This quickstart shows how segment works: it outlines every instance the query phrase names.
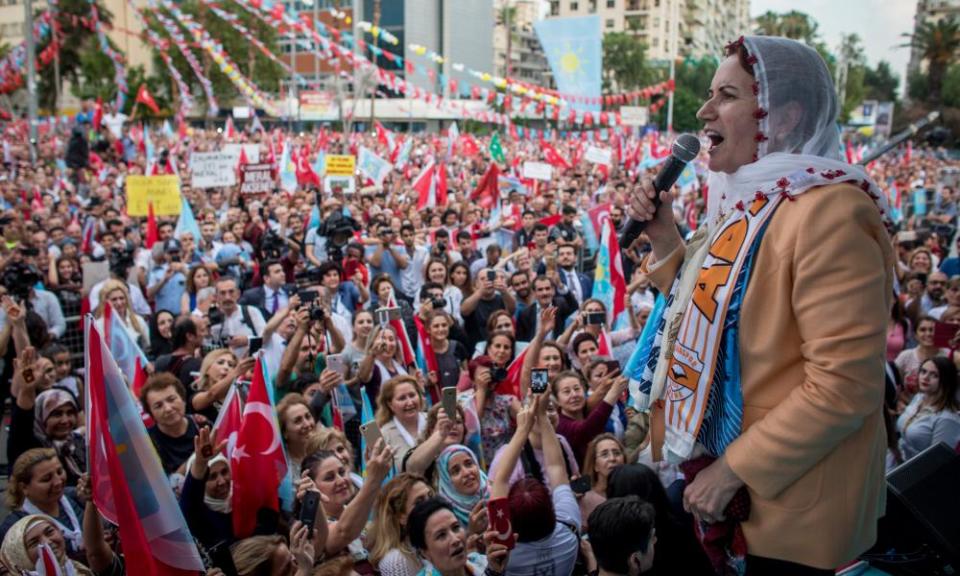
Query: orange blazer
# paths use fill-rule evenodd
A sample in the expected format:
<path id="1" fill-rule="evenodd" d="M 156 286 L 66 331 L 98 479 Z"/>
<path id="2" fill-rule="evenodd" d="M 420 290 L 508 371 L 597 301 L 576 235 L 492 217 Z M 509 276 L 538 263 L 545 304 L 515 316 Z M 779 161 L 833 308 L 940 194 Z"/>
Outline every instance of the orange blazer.
<path id="1" fill-rule="evenodd" d="M 745 295 L 740 321 L 740 346 L 744 415 L 742 434 L 729 446 L 725 456 L 733 471 L 746 483 L 753 504 L 749 519 L 743 526 L 750 554 L 832 569 L 866 551 L 876 540 L 876 524 L 885 507 L 885 437 L 882 413 L 886 328 L 892 297 L 894 253 L 877 208 L 868 195 L 852 185 L 834 185 L 810 190 L 781 205 L 767 227 Z M 666 293 L 685 257 L 682 247 L 648 269 L 651 282 Z M 651 437 L 657 454 L 662 443 L 662 428 Z"/>

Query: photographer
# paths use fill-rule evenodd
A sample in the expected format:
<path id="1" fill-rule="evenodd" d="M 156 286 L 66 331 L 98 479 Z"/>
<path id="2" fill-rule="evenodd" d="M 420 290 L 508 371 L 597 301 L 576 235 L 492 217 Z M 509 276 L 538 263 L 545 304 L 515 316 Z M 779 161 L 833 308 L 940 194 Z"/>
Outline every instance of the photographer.
<path id="1" fill-rule="evenodd" d="M 330 309 L 352 323 L 353 315 L 360 306 L 369 300 L 369 292 L 363 283 L 361 274 L 358 270 L 351 279 L 342 279 L 342 268 L 335 262 L 329 261 L 322 264 L 317 271 L 318 276 L 330 302 Z"/>
<path id="2" fill-rule="evenodd" d="M 482 449 L 485 460 L 490 461 L 500 447 L 509 442 L 514 430 L 513 423 L 521 408 L 520 401 L 506 390 L 501 390 L 499 385 L 506 378 L 506 369 L 495 365 L 494 360 L 489 356 L 483 355 L 469 362 L 468 366 L 472 389 L 458 395 L 457 401 L 467 414 L 466 425 L 469 436 L 479 435 L 482 440 Z"/>
<path id="3" fill-rule="evenodd" d="M 13 252 L 12 258 L 3 269 L 2 278 L 2 283 L 8 294 L 20 303 L 29 302 L 28 308 L 42 318 L 52 339 L 61 338 L 66 330 L 66 324 L 60 304 L 56 296 L 51 292 L 34 288 L 41 282 L 42 277 L 35 267 L 23 258 L 25 249 Z M 0 326 L 6 323 L 6 315 L 0 311 Z"/>
<path id="4" fill-rule="evenodd" d="M 356 230 L 360 229 L 359 224 L 352 218 L 346 214 L 340 206 L 339 201 L 331 201 L 331 205 L 335 206 L 320 225 L 308 231 L 305 239 L 306 249 L 306 256 L 309 267 L 314 268 L 318 267 L 331 256 L 332 251 L 335 257 L 339 251 L 340 255 Z"/>
<path id="5" fill-rule="evenodd" d="M 266 323 L 259 309 L 251 306 L 241 305 L 237 302 L 240 294 L 237 282 L 233 277 L 223 277 L 217 282 L 216 287 L 219 315 L 212 307 L 210 311 L 210 335 L 212 339 L 220 341 L 224 347 L 230 347 L 239 359 L 248 356 L 249 337 L 263 335 Z"/>
<path id="6" fill-rule="evenodd" d="M 377 229 L 376 236 L 380 241 L 375 248 L 367 247 L 368 261 L 373 275 L 388 274 L 394 286 L 402 285 L 401 270 L 410 265 L 410 261 L 405 250 L 401 250 L 397 244 L 395 232 L 389 225 Z"/>
<path id="7" fill-rule="evenodd" d="M 477 343 L 486 339 L 488 335 L 486 328 L 489 317 L 497 310 L 507 310 L 512 316 L 516 306 L 516 301 L 505 283 L 504 274 L 492 269 L 486 268 L 479 271 L 476 277 L 474 292 L 468 297 L 464 299 L 461 305 L 461 314 L 464 320 L 464 326 L 469 339 L 467 343 L 468 352 L 474 350 Z"/>
<path id="8" fill-rule="evenodd" d="M 283 351 L 274 382 L 277 391 L 289 390 L 291 385 L 303 374 L 315 372 L 316 357 L 322 352 L 328 354 L 339 353 L 344 347 L 345 342 L 341 332 L 336 326 L 331 315 L 324 313 L 321 318 L 307 305 L 290 310 L 285 321 L 294 324 L 295 328 Z"/>
<path id="9" fill-rule="evenodd" d="M 166 310 L 175 312 L 180 310 L 182 297 L 186 289 L 186 276 L 187 266 L 182 261 L 182 247 L 180 241 L 170 237 L 163 245 L 163 264 L 154 268 L 149 275 L 148 280 L 147 297 L 154 299 L 155 310 Z"/>

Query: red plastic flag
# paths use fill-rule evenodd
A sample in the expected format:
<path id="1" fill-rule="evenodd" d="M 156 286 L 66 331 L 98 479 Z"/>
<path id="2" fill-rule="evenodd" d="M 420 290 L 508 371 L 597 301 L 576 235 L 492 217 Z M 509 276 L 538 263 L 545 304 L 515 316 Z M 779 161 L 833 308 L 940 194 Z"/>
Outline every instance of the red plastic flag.
<path id="1" fill-rule="evenodd" d="M 146 84 L 141 84 L 138 90 L 136 97 L 135 102 L 143 104 L 149 108 L 154 114 L 158 115 L 160 114 L 160 110 L 157 104 L 147 88 Z"/>

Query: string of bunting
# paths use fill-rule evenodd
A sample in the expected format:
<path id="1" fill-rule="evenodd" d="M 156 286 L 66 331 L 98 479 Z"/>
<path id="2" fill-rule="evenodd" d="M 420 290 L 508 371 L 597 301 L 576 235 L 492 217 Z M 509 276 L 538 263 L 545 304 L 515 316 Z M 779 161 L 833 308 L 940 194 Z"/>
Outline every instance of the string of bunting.
<path id="1" fill-rule="evenodd" d="M 116 109 L 119 110 L 123 108 L 128 91 L 126 80 L 126 72 L 124 64 L 125 59 L 122 53 L 112 48 L 107 35 L 104 31 L 99 16 L 99 12 L 94 0 L 89 0 L 91 11 L 91 17 L 94 30 L 97 35 L 100 48 L 103 53 L 112 61 L 114 68 L 114 81 L 117 88 L 117 92 L 115 102 Z"/>
<path id="2" fill-rule="evenodd" d="M 200 83 L 205 95 L 208 105 L 209 115 L 216 116 L 219 112 L 219 106 L 213 92 L 212 82 L 204 74 L 202 68 L 176 24 L 164 15 L 158 10 L 153 10 L 150 12 L 154 18 L 156 18 L 162 28 L 170 37 L 191 68 Z"/>
<path id="3" fill-rule="evenodd" d="M 24 74 L 26 67 L 26 39 L 10 51 L 0 62 L 0 94 L 8 94 L 17 90 L 24 82 Z M 48 12 L 44 12 L 38 16 L 34 22 L 33 33 L 34 39 L 37 44 L 43 43 L 52 32 L 52 15 Z M 38 68 L 43 62 L 43 56 L 37 60 Z M 55 46 L 55 41 L 50 43 Z"/>
<path id="4" fill-rule="evenodd" d="M 162 39 L 156 32 L 149 28 L 146 19 L 138 7 L 134 5 L 133 0 L 128 0 L 128 5 L 143 28 L 147 41 L 156 49 L 169 73 L 173 77 L 179 91 L 179 101 L 178 116 L 183 119 L 193 107 L 193 98 L 190 88 L 179 71 L 174 65 L 167 49 L 169 45 L 168 41 Z"/>
<path id="5" fill-rule="evenodd" d="M 249 42 L 268 58 L 281 66 L 288 74 L 294 73 L 297 82 L 306 81 L 294 72 L 292 68 L 287 63 L 277 56 L 240 22 L 239 18 L 234 14 L 227 13 L 213 2 L 204 2 L 211 10 L 216 15 L 229 24 Z"/>

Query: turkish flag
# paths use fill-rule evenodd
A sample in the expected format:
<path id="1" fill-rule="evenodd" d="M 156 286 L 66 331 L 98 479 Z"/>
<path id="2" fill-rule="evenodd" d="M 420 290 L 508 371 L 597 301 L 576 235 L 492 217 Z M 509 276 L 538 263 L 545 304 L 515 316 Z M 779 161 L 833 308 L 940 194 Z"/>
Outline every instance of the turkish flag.
<path id="1" fill-rule="evenodd" d="M 231 456 L 231 466 L 233 478 L 232 513 L 234 537 L 238 539 L 249 537 L 256 527 L 258 511 L 264 508 L 279 512 L 278 489 L 287 472 L 287 463 L 285 458 L 275 409 L 271 402 L 263 375 L 262 358 L 258 357 L 254 370 L 254 375 L 244 408 L 242 422 L 237 438 L 236 447 Z"/>
<path id="2" fill-rule="evenodd" d="M 151 250 L 159 239 L 158 226 L 155 215 L 154 207 L 152 202 L 148 202 L 148 212 L 146 230 L 145 246 Z"/>
<path id="3" fill-rule="evenodd" d="M 242 425 L 243 417 L 243 405 L 242 400 L 235 386 L 231 386 L 215 422 L 213 428 L 215 446 L 226 440 L 224 455 L 228 458 L 232 458 Z"/>
<path id="4" fill-rule="evenodd" d="M 479 152 L 479 147 L 476 141 L 472 135 L 467 134 L 462 137 L 462 153 L 466 156 L 476 156 Z"/>
<path id="5" fill-rule="evenodd" d="M 478 201 L 481 206 L 488 208 L 494 205 L 499 194 L 499 178 L 500 172 L 496 162 L 491 162 L 484 174 L 478 183 L 477 187 L 470 195 L 471 200 Z"/>
<path id="6" fill-rule="evenodd" d="M 94 130 L 99 131 L 101 126 L 103 115 L 103 106 L 102 97 L 98 97 L 94 106 L 93 123 Z"/>
<path id="7" fill-rule="evenodd" d="M 149 108 L 154 114 L 158 115 L 160 114 L 160 110 L 153 97 L 149 92 L 146 84 L 141 84 L 138 90 L 136 97 L 135 102 L 143 104 Z"/>
<path id="8" fill-rule="evenodd" d="M 550 164 L 564 170 L 571 168 L 570 164 L 556 149 L 553 145 L 543 142 L 541 145 L 546 161 Z"/>

